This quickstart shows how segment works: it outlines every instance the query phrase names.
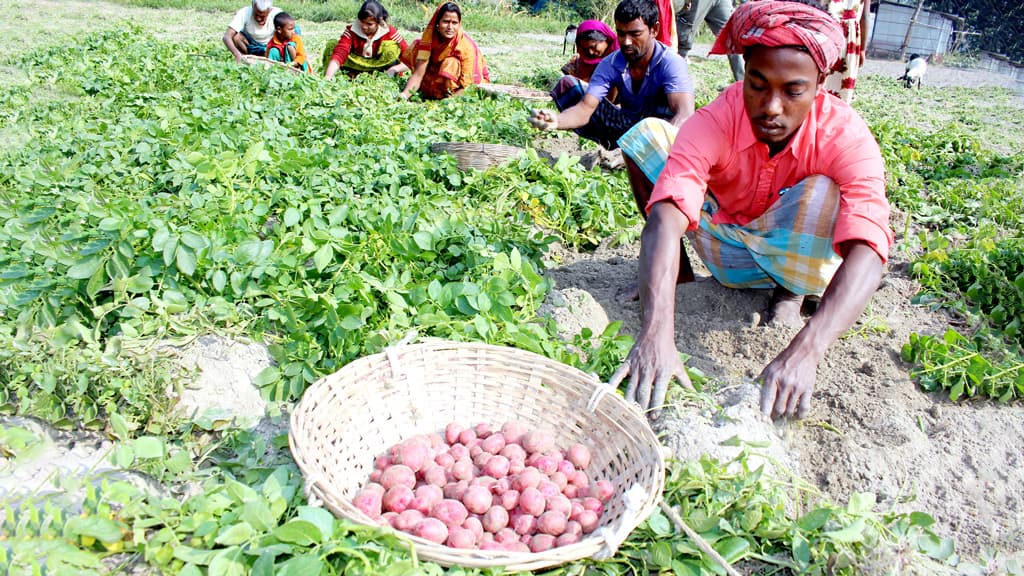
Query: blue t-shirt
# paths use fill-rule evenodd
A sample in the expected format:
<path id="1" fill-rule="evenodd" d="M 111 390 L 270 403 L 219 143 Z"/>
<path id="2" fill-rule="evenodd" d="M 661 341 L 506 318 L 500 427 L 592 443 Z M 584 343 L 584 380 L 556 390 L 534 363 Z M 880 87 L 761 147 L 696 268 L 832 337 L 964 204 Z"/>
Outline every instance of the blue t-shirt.
<path id="1" fill-rule="evenodd" d="M 605 97 L 613 86 L 618 88 L 618 102 L 621 109 L 628 114 L 636 116 L 637 120 L 648 117 L 672 118 L 673 114 L 668 107 L 667 94 L 676 93 L 694 93 L 694 88 L 686 60 L 675 52 L 667 48 L 660 42 L 654 41 L 653 54 L 638 92 L 633 90 L 633 82 L 629 74 L 627 61 L 620 51 L 616 51 L 604 58 L 597 66 L 591 78 L 587 93 L 596 97 L 599 101 Z"/>

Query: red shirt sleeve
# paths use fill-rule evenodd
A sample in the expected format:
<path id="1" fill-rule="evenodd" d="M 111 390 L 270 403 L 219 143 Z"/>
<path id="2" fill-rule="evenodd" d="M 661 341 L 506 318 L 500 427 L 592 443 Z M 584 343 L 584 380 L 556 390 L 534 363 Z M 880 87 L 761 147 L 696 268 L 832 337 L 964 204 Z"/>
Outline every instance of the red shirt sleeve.
<path id="1" fill-rule="evenodd" d="M 730 148 L 731 136 L 729 132 L 727 111 L 722 104 L 724 100 L 720 98 L 699 109 L 683 123 L 678 132 L 664 168 L 660 174 L 646 208 L 648 213 L 654 204 L 667 200 L 673 202 L 689 221 L 688 231 L 697 229 L 711 171 L 717 166 L 722 166 Z"/>
<path id="2" fill-rule="evenodd" d="M 389 33 L 386 37 L 386 39 L 392 40 L 397 42 L 403 54 L 408 50 L 408 45 L 406 41 L 398 29 L 392 26 L 390 29 Z"/>
<path id="3" fill-rule="evenodd" d="M 341 36 L 332 53 L 331 60 L 335 62 L 340 66 L 344 65 L 352 48 L 352 34 L 350 28 L 348 26 Z"/>

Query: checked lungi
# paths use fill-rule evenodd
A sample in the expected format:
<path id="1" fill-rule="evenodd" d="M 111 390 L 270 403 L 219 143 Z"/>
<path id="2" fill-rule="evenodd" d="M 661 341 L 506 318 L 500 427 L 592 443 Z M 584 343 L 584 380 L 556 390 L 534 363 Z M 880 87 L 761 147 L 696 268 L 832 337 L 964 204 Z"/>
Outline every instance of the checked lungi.
<path id="1" fill-rule="evenodd" d="M 839 186 L 826 176 L 812 175 L 793 186 L 779 191 L 779 198 L 760 216 L 744 225 L 711 223 L 718 206 L 712 190 L 707 193 L 697 229 L 687 234 L 696 251 L 717 281 L 725 286 L 735 288 L 774 288 L 777 284 L 798 295 L 819 295 L 823 293 L 841 262 L 841 258 L 833 251 L 833 233 L 840 200 Z M 645 120 L 626 133 L 617 143 L 654 183 L 664 166 L 676 134 L 676 129 L 666 122 Z"/>

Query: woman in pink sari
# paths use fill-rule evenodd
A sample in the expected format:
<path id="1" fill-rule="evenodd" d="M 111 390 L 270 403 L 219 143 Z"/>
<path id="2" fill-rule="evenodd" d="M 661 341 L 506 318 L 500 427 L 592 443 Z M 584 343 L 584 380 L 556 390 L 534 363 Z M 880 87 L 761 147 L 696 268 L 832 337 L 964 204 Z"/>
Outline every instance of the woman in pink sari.
<path id="1" fill-rule="evenodd" d="M 402 56 L 402 62 L 413 71 L 400 97 L 407 100 L 413 93 L 418 92 L 426 99 L 440 99 L 460 93 L 470 85 L 489 82 L 489 74 L 482 54 L 477 46 L 463 30 L 461 24 L 461 10 L 456 3 L 448 1 L 438 7 L 422 35 Z"/>
<path id="2" fill-rule="evenodd" d="M 575 77 L 584 82 L 589 82 L 591 76 L 598 63 L 606 56 L 619 49 L 619 44 L 615 33 L 606 23 L 596 20 L 584 20 L 577 28 L 575 40 L 576 52 L 561 69 L 563 74 Z"/>

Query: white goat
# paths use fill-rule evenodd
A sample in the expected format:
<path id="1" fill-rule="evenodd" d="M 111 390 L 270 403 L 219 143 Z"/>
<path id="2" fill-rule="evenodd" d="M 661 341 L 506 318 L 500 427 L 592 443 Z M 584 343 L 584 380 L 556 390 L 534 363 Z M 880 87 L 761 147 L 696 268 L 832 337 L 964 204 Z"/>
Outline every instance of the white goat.
<path id="1" fill-rule="evenodd" d="M 927 62 L 926 58 L 917 54 L 912 54 L 906 66 L 904 75 L 899 78 L 903 82 L 905 87 L 909 89 L 916 83 L 918 89 L 920 89 L 922 79 L 927 69 Z"/>

